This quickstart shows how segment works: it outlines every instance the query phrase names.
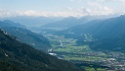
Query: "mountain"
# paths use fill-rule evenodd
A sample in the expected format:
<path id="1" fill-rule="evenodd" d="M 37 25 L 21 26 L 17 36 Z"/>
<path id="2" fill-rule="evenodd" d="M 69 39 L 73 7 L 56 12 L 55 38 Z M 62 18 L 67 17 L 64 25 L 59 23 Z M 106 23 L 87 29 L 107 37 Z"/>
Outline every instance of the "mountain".
<path id="1" fill-rule="evenodd" d="M 27 16 L 18 16 L 14 17 L 10 17 L 0 18 L 2 20 L 6 20 L 6 19 L 16 22 L 21 23 L 19 24 L 24 25 L 29 28 L 30 27 L 36 27 L 41 26 L 45 24 L 48 24 L 49 23 L 58 21 L 62 19 L 61 17 L 41 17 L 43 16 L 39 17 Z"/>
<path id="2" fill-rule="evenodd" d="M 18 28 L 14 27 L 16 28 L 12 27 L 9 28 L 3 27 L 4 31 L 5 30 L 14 36 L 17 37 L 18 40 L 24 43 L 28 44 L 37 49 L 42 50 L 46 52 L 49 50 L 47 49 L 51 49 L 51 46 L 49 40 L 41 35 L 34 33 L 26 29 Z"/>
<path id="3" fill-rule="evenodd" d="M 9 20 L 3 20 L 5 21 L 0 21 L 0 27 L 15 27 L 22 28 L 26 28 L 26 27 L 18 23 L 13 22 Z"/>
<path id="4" fill-rule="evenodd" d="M 37 50 L 26 44 L 22 43 L 17 40 L 12 36 L 6 32 L 0 29 L 0 71 L 81 71 L 80 69 L 73 65 L 73 64 L 63 60 L 60 60 L 55 57 L 51 56 L 47 54 Z"/>
<path id="5" fill-rule="evenodd" d="M 86 16 L 79 18 L 71 17 L 65 18 L 59 21 L 46 24 L 41 27 L 43 29 L 47 29 L 48 30 L 49 29 L 62 30 L 66 29 L 77 26 L 78 25 L 85 24 L 89 22 L 95 20 L 99 20 L 97 19 L 102 20 L 112 17 L 113 16 Z"/>
<path id="6" fill-rule="evenodd" d="M 76 24 L 77 18 L 71 17 L 67 17 L 69 18 L 63 18 L 65 19 L 55 22 L 54 22 L 47 24 L 43 25 L 42 28 L 49 29 L 66 29 L 73 26 L 78 25 Z"/>
<path id="7" fill-rule="evenodd" d="M 0 27 L 5 30 L 9 33 L 14 36 L 20 41 L 24 43 L 26 43 L 36 48 L 37 49 L 42 50 L 47 52 L 48 50 L 49 48 L 50 50 L 51 46 L 48 39 L 47 39 L 41 35 L 39 35 L 30 31 L 25 28 L 21 26 L 19 25 L 21 24 L 17 24 L 11 21 L 7 20 L 8 21 L 1 21 L 0 23 Z"/>
<path id="8" fill-rule="evenodd" d="M 87 23 L 82 25 L 76 26 L 64 31 L 60 34 L 65 34 L 66 37 L 70 37 L 78 39 L 77 43 L 81 45 L 82 43 L 82 45 L 86 43 L 87 42 L 91 42 L 90 44 L 92 49 L 97 50 L 107 50 L 120 51 L 124 51 L 125 47 L 124 49 L 125 45 L 122 43 L 125 41 L 124 39 L 125 33 L 124 29 L 125 31 L 125 15 L 123 15 L 118 17 L 117 17 L 104 20 L 97 20 L 90 22 Z"/>

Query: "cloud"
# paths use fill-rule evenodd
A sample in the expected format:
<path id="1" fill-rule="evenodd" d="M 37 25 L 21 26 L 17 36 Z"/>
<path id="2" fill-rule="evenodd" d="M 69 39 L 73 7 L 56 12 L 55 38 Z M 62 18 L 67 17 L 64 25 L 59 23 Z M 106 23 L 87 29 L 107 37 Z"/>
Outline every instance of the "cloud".
<path id="1" fill-rule="evenodd" d="M 7 17 L 12 17 L 20 15 L 19 14 L 19 13 L 15 11 L 11 11 L 4 9 L 0 9 L 0 18 Z"/>
<path id="2" fill-rule="evenodd" d="M 70 0 L 72 2 L 75 0 Z"/>
<path id="3" fill-rule="evenodd" d="M 84 14 L 85 15 L 107 15 L 114 14 L 113 9 L 107 8 L 109 7 L 101 6 L 98 8 L 93 9 L 89 8 L 81 8 L 78 10 L 79 12 Z"/>
<path id="4" fill-rule="evenodd" d="M 121 2 L 125 2 L 125 0 L 96 0 L 94 1 L 103 2 L 110 2 L 108 1 L 114 2 L 112 1 Z"/>
<path id="5" fill-rule="evenodd" d="M 0 17 L 1 17 L 5 16 L 3 17 L 10 16 L 10 14 L 7 10 L 3 9 L 0 9 Z"/>
<path id="6" fill-rule="evenodd" d="M 81 2 L 82 4 L 82 0 L 68 0 L 71 2 L 80 4 Z"/>
<path id="7" fill-rule="evenodd" d="M 115 13 L 113 9 L 106 6 L 102 5 L 97 2 L 87 2 L 87 4 L 89 7 L 90 8 L 86 9 L 86 12 L 88 12 L 88 14 L 93 15 L 107 15 L 114 14 Z M 103 0 L 98 0 L 101 1 L 105 1 Z"/>
<path id="8" fill-rule="evenodd" d="M 83 16 L 83 14 L 76 12 L 70 11 L 72 12 L 47 12 L 39 11 L 30 10 L 26 11 L 20 11 L 16 12 L 19 14 L 17 15 L 24 16 L 38 16 L 51 17 L 64 17 L 75 16 L 73 17 Z"/>
<path id="9" fill-rule="evenodd" d="M 74 10 L 69 6 L 66 8 L 70 11 Z"/>
<path id="10" fill-rule="evenodd" d="M 101 6 L 96 2 L 88 2 L 86 3 L 90 6 Z"/>
<path id="11" fill-rule="evenodd" d="M 87 8 L 82 8 L 78 9 L 78 11 L 79 13 L 83 13 L 85 15 L 89 15 L 91 12 L 91 10 Z"/>
<path id="12" fill-rule="evenodd" d="M 41 16 L 48 17 L 67 17 L 71 16 L 76 17 L 80 17 L 88 15 L 107 15 L 112 13 L 112 10 L 107 7 L 100 7 L 100 10 L 95 10 L 87 8 L 80 8 L 76 10 L 69 11 L 65 12 L 49 12 L 37 11 L 33 10 L 21 11 L 12 11 L 4 10 L 0 10 L 0 17 L 7 17 L 22 16 L 32 16 L 37 17 Z M 70 10 L 70 7 L 69 8 Z"/>
<path id="13" fill-rule="evenodd" d="M 24 8 L 23 9 L 21 8 L 16 8 L 15 6 L 15 10 L 20 10 L 20 11 L 14 11 L 14 10 L 10 11 L 9 10 L 13 9 L 13 7 L 8 10 L 2 9 L 0 9 L 0 17 L 5 17 L 20 16 L 47 16 L 45 17 L 54 16 L 60 16 L 65 17 L 72 16 L 76 17 L 76 16 L 80 17 L 78 16 L 93 15 L 106 15 L 119 13 L 121 14 L 125 13 L 125 8 L 124 10 L 125 4 L 125 0 L 67 0 L 69 1 L 65 0 L 64 1 L 66 1 L 65 4 L 59 4 L 57 8 L 55 8 L 55 4 L 53 7 L 50 3 L 50 5 L 48 4 L 47 6 L 47 3 L 44 7 L 44 3 L 42 6 L 42 4 L 37 6 L 33 5 L 32 5 L 31 8 L 30 7 Z M 57 12 L 51 12 L 55 10 Z M 54 8 L 54 10 L 52 9 L 49 8 Z M 41 10 L 42 11 L 37 11 L 37 10 Z M 64 3 L 62 0 L 61 2 Z M 26 10 L 29 9 L 32 9 L 30 10 Z M 33 6 L 35 7 L 32 8 L 32 7 Z M 27 4 L 26 6 L 28 6 Z M 68 2 L 70 3 L 67 3 Z M 21 10 L 22 9 L 22 12 Z M 33 10 L 34 9 L 36 10 Z"/>
<path id="14" fill-rule="evenodd" d="M 37 11 L 33 10 L 21 11 L 14 11 L 4 10 L 0 9 L 0 18 L 6 17 L 10 17 L 21 16 L 30 16 L 37 17 L 41 16 L 48 17 L 67 17 L 71 16 L 76 17 L 84 16 L 84 14 L 74 11 L 60 12 L 49 12 Z"/>
<path id="15" fill-rule="evenodd" d="M 113 9 L 109 8 L 105 6 L 100 6 L 100 8 L 99 12 L 97 12 L 100 16 L 102 14 L 103 15 L 107 15 L 114 14 L 114 13 Z"/>

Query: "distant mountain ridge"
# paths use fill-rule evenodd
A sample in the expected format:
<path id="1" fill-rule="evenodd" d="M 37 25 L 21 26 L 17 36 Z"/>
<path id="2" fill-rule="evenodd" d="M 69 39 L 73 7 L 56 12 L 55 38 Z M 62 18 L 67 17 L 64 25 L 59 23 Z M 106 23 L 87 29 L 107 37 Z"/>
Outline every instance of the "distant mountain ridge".
<path id="1" fill-rule="evenodd" d="M 68 29 L 72 27 L 74 27 L 78 25 L 85 24 L 92 21 L 97 20 L 103 20 L 111 17 L 113 16 L 85 16 L 80 18 L 72 17 L 68 17 L 56 22 L 49 23 L 42 26 L 40 27 L 43 29 L 53 29 L 57 30 L 62 29 L 60 30 Z"/>
<path id="2" fill-rule="evenodd" d="M 94 39 L 92 43 L 91 41 L 91 48 L 95 50 L 110 50 L 117 51 L 115 50 L 120 51 L 124 51 L 125 47 L 124 49 L 125 45 L 122 43 L 125 41 L 124 39 L 125 33 L 124 29 L 125 31 L 125 15 L 120 15 L 122 16 L 117 17 L 104 20 L 98 20 L 90 22 L 87 23 L 82 25 L 76 26 L 62 32 L 56 34 L 60 34 L 63 35 L 63 34 L 67 37 L 75 38 L 78 39 L 77 43 L 81 45 L 85 44 L 84 39 L 85 41 L 85 34 L 89 34 L 88 37 L 91 35 L 93 38 Z"/>
<path id="3" fill-rule="evenodd" d="M 67 17 L 69 18 L 64 18 L 64 19 L 60 21 L 54 22 L 47 24 L 43 25 L 42 28 L 49 29 L 66 29 L 73 26 L 77 25 L 76 22 L 77 22 L 77 18 L 71 17 Z"/>
<path id="4" fill-rule="evenodd" d="M 74 27 L 70 29 L 69 30 L 73 32 L 74 30 L 74 33 L 79 34 L 91 33 L 92 34 L 96 37 L 96 36 L 99 37 L 97 36 L 102 36 L 102 38 L 104 34 L 105 36 L 104 37 L 106 38 L 110 36 L 111 39 L 112 35 L 114 35 L 114 36 L 117 35 L 117 36 L 116 37 L 118 36 L 119 35 L 121 35 L 125 33 L 123 30 L 125 29 L 125 16 L 122 15 L 122 16 L 114 18 L 112 18 L 105 20 L 99 20 L 90 22 L 86 24 L 75 27 Z M 120 33 L 118 35 L 117 34 L 115 33 Z M 77 32 L 78 31 L 80 32 Z"/>
<path id="5" fill-rule="evenodd" d="M 18 23 L 13 22 L 9 20 L 3 20 L 5 21 L 0 21 L 0 27 L 15 27 L 22 28 L 26 28 L 26 26 L 24 26 Z"/>
<path id="6" fill-rule="evenodd" d="M 37 49 L 42 50 L 47 52 L 49 48 L 50 50 L 51 46 L 48 39 L 47 39 L 41 35 L 39 35 L 30 31 L 25 28 L 26 27 L 21 25 L 8 20 L 4 20 L 6 21 L 1 21 L 0 23 L 0 27 L 5 30 L 12 35 L 16 37 L 17 37 L 18 40 L 24 43 L 26 43 L 36 48 Z"/>
<path id="7" fill-rule="evenodd" d="M 20 23 L 22 25 L 24 25 L 29 28 L 30 27 L 36 27 L 41 26 L 45 24 L 58 21 L 62 19 L 61 17 L 42 17 L 44 16 L 39 17 L 27 16 L 17 16 L 13 17 L 10 17 L 0 18 L 2 20 L 7 20 L 7 19 L 12 21 Z"/>

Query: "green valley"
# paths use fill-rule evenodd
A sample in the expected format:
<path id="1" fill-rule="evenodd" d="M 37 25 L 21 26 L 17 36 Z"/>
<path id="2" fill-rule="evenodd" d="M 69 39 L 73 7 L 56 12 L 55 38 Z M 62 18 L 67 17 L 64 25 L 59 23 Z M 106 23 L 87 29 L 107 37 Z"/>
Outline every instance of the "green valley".
<path id="1" fill-rule="evenodd" d="M 53 56 L 56 56 L 61 59 L 67 60 L 79 65 L 80 64 L 84 64 L 79 66 L 87 70 L 88 71 L 94 71 L 93 69 L 97 70 L 98 71 L 106 71 L 106 69 L 110 69 L 111 67 L 111 69 L 117 67 L 113 64 L 118 63 L 120 64 L 121 61 L 118 60 L 124 60 L 125 58 L 125 54 L 121 52 L 119 52 L 111 51 L 107 53 L 105 50 L 105 52 L 99 51 L 95 51 L 90 48 L 89 49 L 89 44 L 81 45 L 82 46 L 77 45 L 76 41 L 78 40 L 71 38 L 66 38 L 63 36 L 52 35 L 49 34 L 45 36 L 50 40 L 50 44 L 51 43 L 53 48 L 48 52 L 50 53 L 54 53 L 55 55 Z M 86 61 L 88 65 L 89 64 L 88 67 L 85 63 Z M 98 66 L 94 66 L 96 65 L 96 62 Z M 120 66 L 116 66 L 119 68 Z M 88 63 L 90 62 L 90 64 Z"/>

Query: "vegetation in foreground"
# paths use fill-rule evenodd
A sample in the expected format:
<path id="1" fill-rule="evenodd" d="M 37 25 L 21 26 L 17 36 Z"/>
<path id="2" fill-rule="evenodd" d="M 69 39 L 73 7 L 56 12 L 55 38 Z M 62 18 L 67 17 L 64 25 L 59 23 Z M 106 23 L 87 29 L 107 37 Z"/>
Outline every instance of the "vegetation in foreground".
<path id="1" fill-rule="evenodd" d="M 18 41 L 13 37 L 6 32 L 1 30 L 0 28 L 0 71 L 81 71 L 81 69 L 80 69 L 71 63 L 63 60 L 60 60 L 53 56 L 51 56 L 47 54 L 37 50 L 26 44 L 22 43 L 21 43 Z"/>

